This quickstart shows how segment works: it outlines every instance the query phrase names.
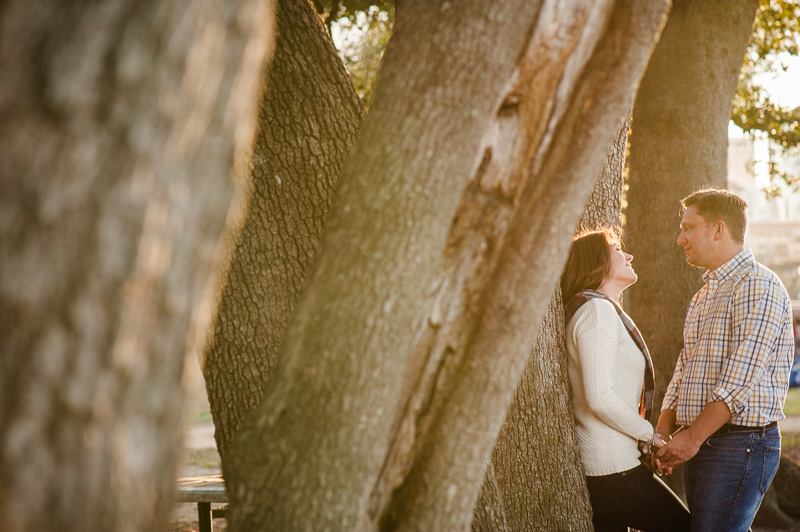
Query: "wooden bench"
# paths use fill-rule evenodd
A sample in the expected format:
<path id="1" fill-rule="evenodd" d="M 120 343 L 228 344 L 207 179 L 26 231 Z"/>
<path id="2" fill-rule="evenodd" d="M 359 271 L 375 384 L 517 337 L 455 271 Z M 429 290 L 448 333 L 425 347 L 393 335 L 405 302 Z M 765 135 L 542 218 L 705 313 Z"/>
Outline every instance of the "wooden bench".
<path id="1" fill-rule="evenodd" d="M 228 509 L 227 504 L 228 500 L 224 482 L 221 474 L 192 477 L 179 478 L 177 484 L 177 491 L 176 502 L 197 503 L 199 532 L 213 532 L 212 518 L 227 517 Z M 227 506 L 211 508 L 211 503 L 223 503 Z"/>

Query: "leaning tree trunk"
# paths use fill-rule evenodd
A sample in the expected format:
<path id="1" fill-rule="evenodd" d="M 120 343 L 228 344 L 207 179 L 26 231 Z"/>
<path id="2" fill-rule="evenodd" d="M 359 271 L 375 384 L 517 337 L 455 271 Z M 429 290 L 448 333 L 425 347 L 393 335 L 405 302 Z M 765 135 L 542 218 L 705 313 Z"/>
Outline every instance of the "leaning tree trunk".
<path id="1" fill-rule="evenodd" d="M 276 5 L 276 49 L 267 74 L 267 88 L 260 106 L 259 128 L 251 165 L 251 197 L 247 217 L 237 239 L 229 275 L 224 285 L 212 340 L 206 352 L 204 374 L 216 430 L 216 438 L 225 471 L 229 445 L 245 415 L 261 402 L 268 377 L 281 348 L 285 332 L 314 255 L 343 161 L 354 143 L 355 133 L 363 120 L 363 108 L 332 43 L 323 25 L 307 0 L 279 0 Z"/>
<path id="2" fill-rule="evenodd" d="M 234 439 L 229 476 L 233 529 L 394 529 L 457 530 L 467 528 L 491 450 L 565 258 L 570 236 L 634 92 L 664 18 L 665 3 L 632 1 L 585 3 L 546 2 L 542 8 L 527 1 L 461 3 L 456 10 L 445 1 L 403 2 L 377 84 L 374 104 L 344 169 L 315 264 L 297 306 L 263 403 Z"/>
<path id="3" fill-rule="evenodd" d="M 701 270 L 688 265 L 682 249 L 676 243 L 680 222 L 679 200 L 704 185 L 725 186 L 727 182 L 727 129 L 739 72 L 759 0 L 732 2 L 720 0 L 675 0 L 669 19 L 651 60 L 635 102 L 630 143 L 630 167 L 626 230 L 628 248 L 635 257 L 639 281 L 626 292 L 625 306 L 644 336 L 652 355 L 656 379 L 654 410 L 657 414 L 683 344 L 682 332 L 686 309 L 692 296 L 702 285 Z M 680 470 L 665 480 L 679 493 L 683 493 L 682 474 Z"/>
<path id="4" fill-rule="evenodd" d="M 229 176 L 235 152 L 252 142 L 260 70 L 271 39 L 271 5 L 255 0 L 194 2 L 178 1 L 56 2 L 21 0 L 4 2 L 0 19 L 0 114 L 0 460 L 0 521 L 4 530 L 92 530 L 147 531 L 162 528 L 170 510 L 180 438 L 181 374 L 194 310 L 200 308 L 222 228 L 239 214 L 230 208 L 235 186 Z"/>
<path id="5" fill-rule="evenodd" d="M 591 511 L 577 448 L 566 367 L 563 314 L 560 293 L 556 291 L 527 362 L 492 456 L 494 467 L 487 470 L 493 472 L 500 495 L 483 500 L 484 496 L 492 493 L 488 475 L 484 482 L 472 526 L 473 530 L 493 531 L 498 529 L 492 518 L 502 513 L 510 529 L 517 531 L 562 529 L 568 523 L 571 530 L 591 529 Z M 581 217 L 581 225 L 587 227 L 599 225 L 616 226 L 620 224 L 626 144 L 630 119 L 624 121 L 608 154 L 607 162 Z M 486 513 L 484 506 L 502 503 L 502 507 Z M 570 507 L 561 503 L 566 500 L 574 501 Z"/>

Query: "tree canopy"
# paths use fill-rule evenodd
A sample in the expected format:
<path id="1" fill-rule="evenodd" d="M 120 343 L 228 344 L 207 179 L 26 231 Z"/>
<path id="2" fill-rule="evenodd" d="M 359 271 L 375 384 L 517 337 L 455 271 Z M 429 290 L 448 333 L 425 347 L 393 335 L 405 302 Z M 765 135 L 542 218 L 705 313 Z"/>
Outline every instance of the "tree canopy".
<path id="1" fill-rule="evenodd" d="M 800 49 L 800 6 L 792 0 L 761 0 L 756 16 L 755 24 L 743 63 L 736 94 L 733 101 L 732 121 L 749 135 L 764 135 L 782 150 L 796 150 L 800 142 L 800 108 L 788 109 L 776 103 L 759 81 L 759 76 L 786 68 L 785 59 L 788 54 L 797 56 Z M 775 181 L 780 180 L 797 188 L 800 178 L 784 171 L 771 159 L 768 163 L 770 183 L 766 190 L 769 195 L 779 193 Z"/>

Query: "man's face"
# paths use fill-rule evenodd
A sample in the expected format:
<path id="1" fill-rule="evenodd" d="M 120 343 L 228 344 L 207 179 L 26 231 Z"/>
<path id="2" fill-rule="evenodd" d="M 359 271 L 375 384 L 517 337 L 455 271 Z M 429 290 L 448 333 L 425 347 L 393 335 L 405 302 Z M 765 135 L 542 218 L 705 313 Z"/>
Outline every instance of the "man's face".
<path id="1" fill-rule="evenodd" d="M 714 225 L 708 223 L 697 211 L 696 206 L 690 206 L 683 213 L 680 226 L 681 230 L 677 243 L 683 247 L 687 258 L 688 263 L 694 266 L 706 268 L 712 268 L 712 263 L 713 251 L 715 243 L 714 237 L 715 231 Z"/>

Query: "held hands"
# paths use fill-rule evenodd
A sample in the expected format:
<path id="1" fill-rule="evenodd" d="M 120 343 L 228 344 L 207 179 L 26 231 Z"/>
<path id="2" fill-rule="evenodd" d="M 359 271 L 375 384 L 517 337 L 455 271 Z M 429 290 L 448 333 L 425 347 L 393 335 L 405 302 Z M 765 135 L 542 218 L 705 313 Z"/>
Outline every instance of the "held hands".
<path id="1" fill-rule="evenodd" d="M 653 454 L 653 461 L 660 463 L 662 468 L 668 467 L 670 470 L 680 464 L 687 461 L 696 455 L 703 441 L 703 440 L 698 441 L 692 438 L 690 431 L 685 431 L 675 435 L 666 445 L 664 445 Z"/>
<path id="2" fill-rule="evenodd" d="M 673 468 L 661 463 L 656 457 L 656 453 L 668 443 L 659 432 L 655 432 L 651 438 L 642 444 L 642 451 L 643 453 L 642 462 L 650 471 L 659 475 L 666 474 L 668 477 L 672 472 Z"/>

